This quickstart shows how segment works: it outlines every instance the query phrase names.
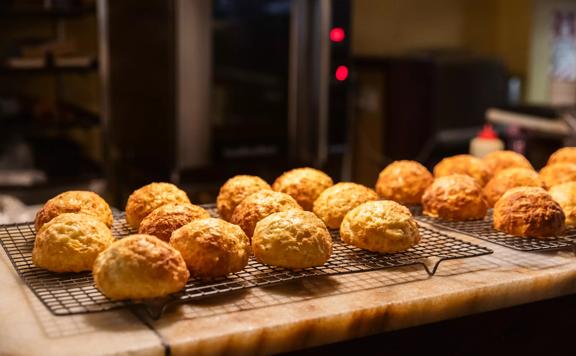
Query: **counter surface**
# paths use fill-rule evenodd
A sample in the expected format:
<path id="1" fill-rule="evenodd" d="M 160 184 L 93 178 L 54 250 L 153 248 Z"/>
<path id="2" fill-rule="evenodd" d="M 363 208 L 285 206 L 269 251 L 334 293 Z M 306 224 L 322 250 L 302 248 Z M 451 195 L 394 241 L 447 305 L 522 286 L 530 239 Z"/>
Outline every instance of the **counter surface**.
<path id="1" fill-rule="evenodd" d="M 226 353 L 243 354 L 264 354 L 295 350 L 438 321 L 576 293 L 576 258 L 571 251 L 536 253 L 520 252 L 452 232 L 446 233 L 494 249 L 494 255 L 442 262 L 435 276 L 429 278 L 422 266 L 415 266 L 327 277 L 306 279 L 272 287 L 252 289 L 225 296 L 221 296 L 171 308 L 156 322 L 125 310 L 70 316 L 53 316 L 27 288 L 14 270 L 2 249 L 0 261 L 0 282 L 3 286 L 0 301 L 0 354 L 86 355 L 105 354 L 161 355 L 168 351 L 173 355 Z"/>

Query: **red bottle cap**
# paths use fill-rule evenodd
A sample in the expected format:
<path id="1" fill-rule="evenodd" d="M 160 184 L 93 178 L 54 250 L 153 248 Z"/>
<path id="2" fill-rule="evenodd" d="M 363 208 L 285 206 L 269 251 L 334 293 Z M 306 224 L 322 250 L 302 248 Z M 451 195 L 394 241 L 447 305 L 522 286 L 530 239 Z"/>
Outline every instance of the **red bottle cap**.
<path id="1" fill-rule="evenodd" d="M 499 137 L 498 136 L 490 124 L 485 124 L 482 130 L 478 135 L 479 138 L 486 139 L 496 139 Z"/>

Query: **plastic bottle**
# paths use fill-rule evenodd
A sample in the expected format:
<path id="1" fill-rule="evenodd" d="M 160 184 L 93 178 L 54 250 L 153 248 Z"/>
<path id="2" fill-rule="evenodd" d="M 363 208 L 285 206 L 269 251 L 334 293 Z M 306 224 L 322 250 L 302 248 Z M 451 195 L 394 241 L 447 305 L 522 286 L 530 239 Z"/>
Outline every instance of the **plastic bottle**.
<path id="1" fill-rule="evenodd" d="M 482 158 L 489 153 L 492 152 L 504 149 L 504 145 L 503 141 L 498 138 L 498 136 L 490 124 L 485 124 L 483 128 L 475 138 L 470 141 L 470 154 L 479 158 Z"/>

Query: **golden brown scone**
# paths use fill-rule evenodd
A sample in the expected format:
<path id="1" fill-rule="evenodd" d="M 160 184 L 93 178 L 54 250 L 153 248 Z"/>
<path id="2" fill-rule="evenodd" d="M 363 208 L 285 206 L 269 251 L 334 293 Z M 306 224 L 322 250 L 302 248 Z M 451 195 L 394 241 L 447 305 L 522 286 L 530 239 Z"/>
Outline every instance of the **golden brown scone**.
<path id="1" fill-rule="evenodd" d="M 126 221 L 133 229 L 138 229 L 141 222 L 144 218 L 154 210 L 159 207 L 166 204 L 171 203 L 190 204 L 190 201 L 186 193 L 171 183 L 151 183 L 136 190 L 129 196 L 126 207 Z"/>
<path id="2" fill-rule="evenodd" d="M 483 189 L 489 206 L 493 207 L 497 200 L 509 189 L 521 186 L 544 187 L 543 183 L 538 174 L 533 169 L 519 168 L 510 168 L 501 171 L 493 177 Z"/>
<path id="3" fill-rule="evenodd" d="M 480 186 L 484 186 L 488 181 L 490 177 L 490 173 L 484 162 L 480 159 L 470 155 L 462 154 L 442 159 L 434 168 L 434 175 L 436 178 L 455 174 L 462 174 L 474 177 Z"/>
<path id="4" fill-rule="evenodd" d="M 425 192 L 422 199 L 423 211 L 425 215 L 448 220 L 457 220 L 455 221 L 480 219 L 484 218 L 487 212 L 488 204 L 480 186 L 476 183 L 478 182 L 468 175 L 455 174 L 435 179 L 433 183 Z"/>
<path id="5" fill-rule="evenodd" d="M 544 189 L 536 187 L 517 187 L 509 190 L 496 202 L 494 209 L 494 228 L 514 236 L 533 237 L 542 237 L 553 236 L 562 233 L 565 228 L 565 216 L 560 206 Z"/>
<path id="6" fill-rule="evenodd" d="M 189 272 L 181 254 L 167 243 L 151 235 L 135 234 L 126 237 L 115 242 L 97 257 L 93 267 L 93 275 L 96 286 L 104 295 L 113 300 L 132 299 L 140 299 L 162 297 L 180 290 L 185 286 L 189 277 Z"/>
<path id="7" fill-rule="evenodd" d="M 376 185 L 376 190 L 379 195 L 385 199 L 392 200 L 404 204 L 420 204 L 422 195 L 428 186 L 432 184 L 434 178 L 427 168 L 415 161 L 401 160 L 393 162 L 380 172 Z"/>
<path id="8" fill-rule="evenodd" d="M 299 168 L 288 171 L 284 173 L 276 179 L 272 186 L 273 190 L 288 194 L 293 197 L 304 210 L 312 211 L 314 202 L 323 191 L 333 185 L 333 182 L 331 178 L 323 172 L 312 168 L 307 167 L 305 168 Z"/>
<path id="9" fill-rule="evenodd" d="M 93 216 L 101 221 L 109 227 L 113 225 L 113 217 L 111 209 L 104 199 L 94 192 L 88 191 L 67 191 L 56 196 L 46 202 L 36 215 L 35 222 L 35 228 L 38 232 L 42 226 L 57 216 L 64 213 L 81 213 Z"/>
<path id="10" fill-rule="evenodd" d="M 563 147 L 554 152 L 548 159 L 547 165 L 558 163 L 576 163 L 576 147 Z"/>
<path id="11" fill-rule="evenodd" d="M 420 241 L 420 235 L 418 225 L 414 219 L 408 208 L 393 201 L 385 200 L 381 201 L 374 201 L 365 203 L 350 211 L 345 217 L 340 228 L 340 234 L 342 241 L 360 248 L 375 252 L 386 253 L 393 253 L 406 250 L 415 245 Z"/>
<path id="12" fill-rule="evenodd" d="M 220 189 L 216 203 L 219 215 L 226 221 L 230 221 L 231 217 L 236 206 L 246 197 L 260 190 L 272 190 L 271 186 L 260 177 L 247 175 L 237 175 L 227 180 L 225 184 Z"/>
<path id="13" fill-rule="evenodd" d="M 80 213 L 65 213 L 59 215 L 45 224 L 37 233 L 32 254 L 32 261 L 38 267 L 55 272 L 70 272 L 91 271 L 94 261 L 98 254 L 114 242 L 114 238 L 109 228 L 100 220 L 93 216 Z"/>
<path id="14" fill-rule="evenodd" d="M 531 164 L 524 156 L 516 152 L 508 150 L 502 150 L 489 153 L 482 159 L 491 175 L 492 176 L 496 175 L 501 171 L 510 168 L 523 168 L 527 169 L 534 170 L 533 166 Z"/>
<path id="15" fill-rule="evenodd" d="M 155 236 L 166 242 L 169 242 L 172 232 L 196 219 L 202 219 L 210 217 L 210 215 L 206 210 L 199 206 L 191 204 L 179 204 L 171 203 L 162 206 L 154 210 L 147 216 L 143 219 L 138 230 L 138 234 L 145 234 Z"/>
<path id="16" fill-rule="evenodd" d="M 368 201 L 378 200 L 378 194 L 371 189 L 359 184 L 345 182 L 347 183 L 339 183 L 323 191 L 314 203 L 313 212 L 324 221 L 327 227 L 335 229 L 339 228 L 342 221 L 347 212 L 359 205 Z"/>
<path id="17" fill-rule="evenodd" d="M 553 186 L 549 191 L 549 193 L 554 200 L 560 205 L 565 215 L 565 225 L 572 227 L 576 225 L 576 182 L 569 182 Z"/>
<path id="18" fill-rule="evenodd" d="M 239 226 L 227 222 L 221 219 L 213 218 L 208 218 L 193 221 L 175 231 L 170 241 L 171 246 L 180 251 L 192 276 L 203 278 L 224 276 L 230 273 L 241 271 L 247 265 L 250 252 L 250 240 Z"/>
<path id="19" fill-rule="evenodd" d="M 274 213 L 293 209 L 302 210 L 302 208 L 290 195 L 283 193 L 267 190 L 262 190 L 252 194 L 243 200 L 235 209 L 231 219 L 232 223 L 240 226 L 248 237 L 252 237 L 256 223 L 269 215 Z"/>
<path id="20" fill-rule="evenodd" d="M 257 223 L 252 242 L 252 247 L 256 260 L 264 264 L 292 269 L 298 269 L 321 266 L 329 259 L 332 253 L 332 239 L 324 223 L 314 213 L 300 210 L 292 210 L 271 214 Z"/>
<path id="21" fill-rule="evenodd" d="M 555 164 L 548 165 L 542 168 L 539 173 L 540 177 L 543 182 L 546 189 L 550 189 L 552 187 L 556 185 L 565 183 L 573 181 L 576 181 L 576 164 L 570 163 L 553 163 Z"/>

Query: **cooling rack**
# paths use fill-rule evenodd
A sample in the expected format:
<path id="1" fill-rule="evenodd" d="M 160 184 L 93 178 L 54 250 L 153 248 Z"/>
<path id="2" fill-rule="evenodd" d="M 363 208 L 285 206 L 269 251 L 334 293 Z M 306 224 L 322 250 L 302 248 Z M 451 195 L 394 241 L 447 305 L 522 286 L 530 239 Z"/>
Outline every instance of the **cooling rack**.
<path id="1" fill-rule="evenodd" d="M 293 270 L 263 265 L 251 257 L 245 270 L 224 277 L 208 280 L 190 279 L 183 290 L 166 298 L 142 301 L 112 301 L 99 292 L 95 287 L 90 273 L 54 273 L 35 267 L 30 259 L 35 237 L 33 223 L 0 226 L 0 242 L 19 275 L 48 309 L 55 315 L 68 315 L 106 311 L 118 308 L 138 306 L 142 308 L 153 318 L 159 318 L 167 306 L 254 287 L 259 287 L 277 284 L 311 276 L 326 276 L 344 274 L 411 265 L 421 265 L 429 275 L 433 275 L 442 261 L 480 256 L 493 253 L 490 249 L 452 237 L 434 229 L 422 226 L 420 228 L 422 239 L 418 245 L 404 252 L 389 254 L 377 254 L 342 243 L 336 230 L 331 232 L 334 241 L 333 254 L 329 261 L 321 267 Z M 112 231 L 118 239 L 134 232 L 125 222 L 124 213 L 116 216 Z M 212 206 L 206 206 L 213 216 L 215 213 Z"/>
<path id="2" fill-rule="evenodd" d="M 503 246 L 517 250 L 527 252 L 553 251 L 571 249 L 576 253 L 576 229 L 568 230 L 562 235 L 545 238 L 535 238 L 514 236 L 494 229 L 493 226 L 492 211 L 490 210 L 486 217 L 482 220 L 460 221 L 452 221 L 444 220 L 423 215 L 417 215 L 415 219 L 442 227 Z"/>

